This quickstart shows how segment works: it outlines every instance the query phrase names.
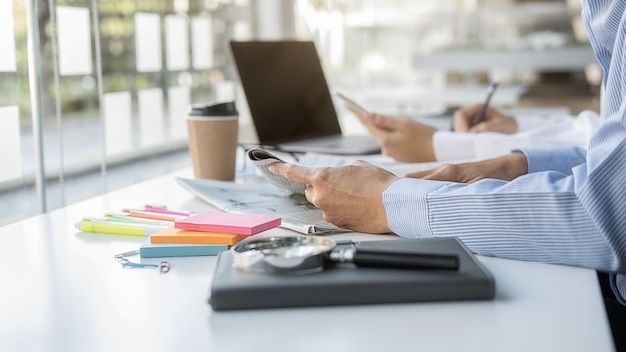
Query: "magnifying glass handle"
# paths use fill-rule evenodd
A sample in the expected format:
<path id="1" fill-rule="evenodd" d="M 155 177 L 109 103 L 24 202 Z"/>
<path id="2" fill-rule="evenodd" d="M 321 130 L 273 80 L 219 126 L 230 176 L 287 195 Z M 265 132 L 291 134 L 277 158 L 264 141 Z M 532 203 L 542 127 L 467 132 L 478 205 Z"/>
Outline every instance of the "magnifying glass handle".
<path id="1" fill-rule="evenodd" d="M 352 247 L 335 250 L 330 253 L 330 259 L 336 262 L 351 262 L 358 266 L 367 267 L 386 267 L 399 268 L 422 269 L 453 270 L 458 270 L 459 262 L 457 255 L 422 253 L 414 253 L 398 252 L 394 253 L 386 251 L 367 250 L 363 249 L 358 250 Z"/>

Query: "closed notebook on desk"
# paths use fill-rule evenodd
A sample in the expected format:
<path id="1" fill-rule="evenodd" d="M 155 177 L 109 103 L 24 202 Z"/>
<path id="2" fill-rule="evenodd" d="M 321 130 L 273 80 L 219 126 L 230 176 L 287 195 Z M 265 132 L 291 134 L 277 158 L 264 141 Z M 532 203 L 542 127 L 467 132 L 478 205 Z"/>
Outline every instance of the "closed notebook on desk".
<path id="1" fill-rule="evenodd" d="M 358 242 L 359 248 L 373 248 L 406 252 L 457 254 L 459 259 L 459 270 L 425 270 L 358 267 L 351 264 L 340 264 L 312 274 L 290 275 L 255 274 L 238 271 L 232 267 L 232 255 L 228 250 L 219 254 L 211 289 L 209 302 L 214 310 L 223 310 L 341 305 L 435 301 L 492 299 L 495 293 L 495 285 L 492 277 L 461 242 L 453 238 L 374 241 Z"/>

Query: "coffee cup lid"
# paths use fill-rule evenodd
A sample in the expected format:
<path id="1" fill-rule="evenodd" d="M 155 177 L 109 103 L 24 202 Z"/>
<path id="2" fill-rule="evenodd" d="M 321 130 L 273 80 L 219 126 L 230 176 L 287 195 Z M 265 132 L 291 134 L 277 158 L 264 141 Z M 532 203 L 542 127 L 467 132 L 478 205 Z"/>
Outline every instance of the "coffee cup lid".
<path id="1" fill-rule="evenodd" d="M 234 101 L 229 102 L 217 103 L 200 103 L 192 104 L 189 108 L 188 112 L 190 116 L 232 116 L 238 114 Z"/>

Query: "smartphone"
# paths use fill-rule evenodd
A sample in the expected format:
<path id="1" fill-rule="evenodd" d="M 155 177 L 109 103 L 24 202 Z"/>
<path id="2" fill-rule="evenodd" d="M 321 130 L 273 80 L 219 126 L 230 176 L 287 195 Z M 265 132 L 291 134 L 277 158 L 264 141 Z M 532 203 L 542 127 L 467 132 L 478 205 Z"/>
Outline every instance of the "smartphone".
<path id="1" fill-rule="evenodd" d="M 334 94 L 343 100 L 352 107 L 358 111 L 362 113 L 370 113 L 369 109 L 365 108 L 362 104 L 357 103 L 354 99 L 350 97 L 344 92 L 338 89 L 334 90 Z"/>

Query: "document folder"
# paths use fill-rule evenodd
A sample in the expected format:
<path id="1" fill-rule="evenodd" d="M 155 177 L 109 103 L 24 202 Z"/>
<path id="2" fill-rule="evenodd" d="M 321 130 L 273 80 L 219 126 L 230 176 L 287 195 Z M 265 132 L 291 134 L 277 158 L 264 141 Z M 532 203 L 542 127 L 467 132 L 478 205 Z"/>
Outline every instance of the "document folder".
<path id="1" fill-rule="evenodd" d="M 430 238 L 428 239 L 404 239 L 380 241 L 363 241 L 356 244 L 357 248 L 393 250 L 408 252 L 452 254 L 458 255 L 460 265 L 458 270 L 427 270 L 357 267 L 351 264 L 340 264 L 328 267 L 317 273 L 285 275 L 248 273 L 239 271 L 233 268 L 232 255 L 228 250 L 219 254 L 210 293 L 209 303 L 215 311 L 243 309 L 367 304 L 462 300 L 479 300 L 492 299 L 495 294 L 495 285 L 491 274 L 479 263 L 471 252 L 456 238 Z"/>

